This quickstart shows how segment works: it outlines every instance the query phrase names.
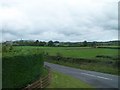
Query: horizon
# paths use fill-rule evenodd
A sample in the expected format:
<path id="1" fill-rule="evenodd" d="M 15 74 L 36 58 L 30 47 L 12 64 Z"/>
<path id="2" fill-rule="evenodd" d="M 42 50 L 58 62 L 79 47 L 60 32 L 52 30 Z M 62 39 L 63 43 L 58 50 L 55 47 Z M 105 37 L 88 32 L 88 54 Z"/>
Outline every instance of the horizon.
<path id="1" fill-rule="evenodd" d="M 64 43 L 70 42 L 71 43 L 77 43 L 86 41 L 88 42 L 115 42 L 113 41 L 119 42 L 120 40 L 112 40 L 108 41 L 110 40 L 106 41 L 87 41 L 87 40 L 81 41 L 65 41 L 53 40 L 46 41 L 42 40 L 38 40 L 40 42 L 45 42 L 54 41 L 52 42 L 58 41 L 59 43 L 63 42 Z M 6 42 L 10 42 L 21 41 L 34 41 L 32 42 L 38 41 L 36 40 L 24 40 L 20 39 L 22 40 L 16 40 L 4 41 L 2 43 Z"/>

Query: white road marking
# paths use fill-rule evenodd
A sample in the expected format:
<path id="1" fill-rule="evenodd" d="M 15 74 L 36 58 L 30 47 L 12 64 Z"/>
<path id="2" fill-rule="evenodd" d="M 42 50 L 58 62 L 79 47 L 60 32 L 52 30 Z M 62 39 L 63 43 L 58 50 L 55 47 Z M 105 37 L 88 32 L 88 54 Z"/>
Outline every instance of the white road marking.
<path id="1" fill-rule="evenodd" d="M 90 76 L 99 78 L 103 79 L 112 80 L 112 79 L 104 77 L 94 75 L 86 73 L 80 73 L 82 74 Z"/>

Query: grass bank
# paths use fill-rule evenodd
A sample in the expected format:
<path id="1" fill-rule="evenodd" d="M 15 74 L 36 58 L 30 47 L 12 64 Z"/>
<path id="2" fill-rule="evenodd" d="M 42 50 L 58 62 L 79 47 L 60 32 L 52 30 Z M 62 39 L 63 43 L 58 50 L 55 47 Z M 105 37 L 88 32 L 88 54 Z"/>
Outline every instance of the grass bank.
<path id="1" fill-rule="evenodd" d="M 79 80 L 68 75 L 65 75 L 65 74 L 54 71 L 52 73 L 52 80 L 51 84 L 46 88 L 93 88 L 93 87 L 86 83 Z"/>
<path id="2" fill-rule="evenodd" d="M 87 60 L 82 59 L 70 58 L 59 57 L 59 59 L 56 57 L 55 57 L 51 56 L 53 57 L 49 56 L 47 58 L 46 56 L 46 61 L 52 63 L 58 64 L 71 67 L 76 68 L 83 69 L 84 70 L 88 70 L 100 72 L 105 73 L 111 74 L 118 75 L 120 71 L 119 71 L 118 67 L 117 62 L 114 61 L 116 60 L 111 60 L 113 61 L 109 60 L 103 60 L 105 59 L 100 60 L 99 59 L 97 60 L 98 59 L 94 60 L 85 59 Z"/>

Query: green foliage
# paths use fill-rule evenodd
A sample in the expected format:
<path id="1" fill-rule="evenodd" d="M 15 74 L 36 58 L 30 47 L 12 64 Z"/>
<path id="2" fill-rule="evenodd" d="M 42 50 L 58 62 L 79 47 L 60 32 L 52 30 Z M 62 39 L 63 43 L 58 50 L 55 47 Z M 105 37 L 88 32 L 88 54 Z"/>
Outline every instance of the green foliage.
<path id="1" fill-rule="evenodd" d="M 11 45 L 2 45 L 2 52 L 8 52 L 13 50 L 13 46 Z"/>
<path id="2" fill-rule="evenodd" d="M 36 49 L 30 49 L 20 48 L 18 49 L 16 48 L 10 52 L 3 52 L 2 61 L 2 79 L 3 77 L 2 86 L 4 88 L 22 88 L 26 86 L 24 85 L 27 85 L 41 76 L 43 72 L 43 61 L 44 63 L 43 59 L 43 55 L 40 50 Z"/>
<path id="3" fill-rule="evenodd" d="M 39 44 L 39 40 L 36 40 L 35 43 L 36 46 L 40 45 Z"/>
<path id="4" fill-rule="evenodd" d="M 107 73 L 117 75 L 119 75 L 120 71 L 119 71 L 118 67 L 114 67 L 111 65 L 99 63 L 91 63 L 93 62 L 89 63 L 80 63 L 82 64 L 78 63 L 65 62 L 61 60 L 59 62 L 56 60 L 47 60 L 47 62 L 58 64 L 71 67 L 76 68 L 82 69 L 85 70 L 97 71 L 98 72 Z"/>
<path id="5" fill-rule="evenodd" d="M 83 43 L 83 47 L 84 45 L 85 47 L 89 45 L 88 44 L 87 41 L 84 41 Z"/>
<path id="6" fill-rule="evenodd" d="M 54 46 L 54 42 L 53 41 L 49 41 L 48 44 L 48 46 Z"/>
<path id="7" fill-rule="evenodd" d="M 58 57 L 62 57 L 61 53 L 57 52 L 56 55 Z"/>

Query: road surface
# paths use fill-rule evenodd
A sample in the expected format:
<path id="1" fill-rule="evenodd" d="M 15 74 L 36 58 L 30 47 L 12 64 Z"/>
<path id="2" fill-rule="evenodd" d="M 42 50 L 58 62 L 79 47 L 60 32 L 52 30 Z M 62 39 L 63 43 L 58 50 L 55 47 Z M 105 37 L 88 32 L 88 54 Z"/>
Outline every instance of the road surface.
<path id="1" fill-rule="evenodd" d="M 50 63 L 46 62 L 44 64 L 50 67 L 51 67 L 52 70 L 64 73 L 65 74 L 67 74 L 79 79 L 91 85 L 96 88 L 118 88 L 118 76 L 114 75 L 108 74 L 97 72 L 84 70 L 73 68 L 60 65 Z"/>

